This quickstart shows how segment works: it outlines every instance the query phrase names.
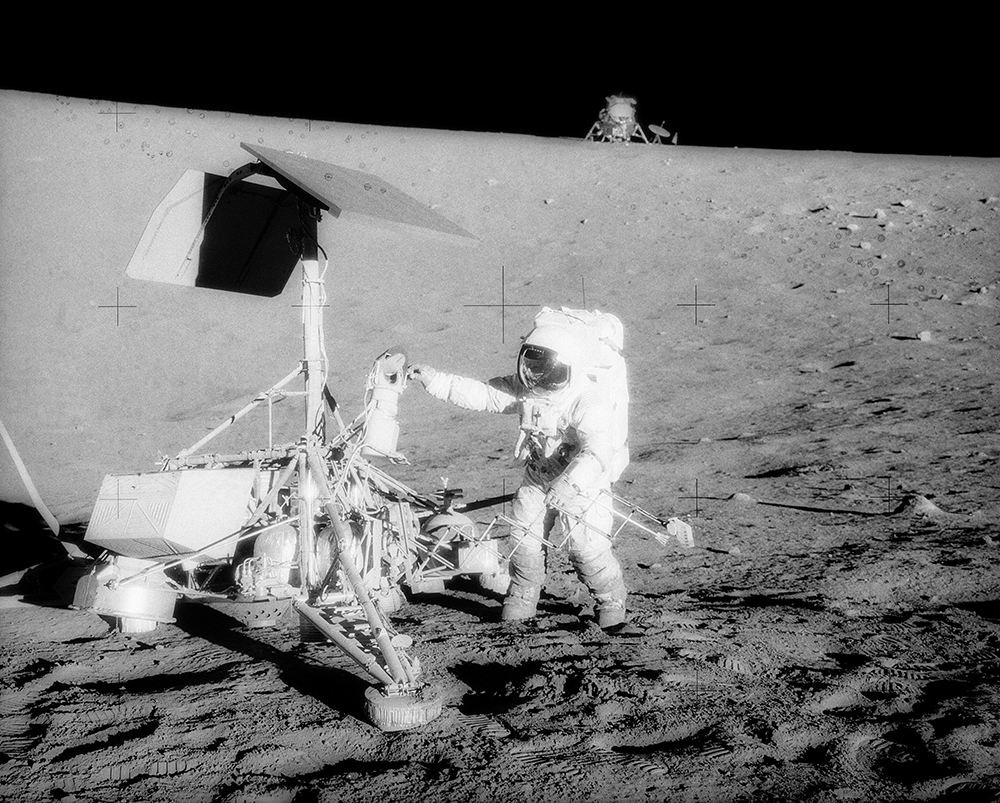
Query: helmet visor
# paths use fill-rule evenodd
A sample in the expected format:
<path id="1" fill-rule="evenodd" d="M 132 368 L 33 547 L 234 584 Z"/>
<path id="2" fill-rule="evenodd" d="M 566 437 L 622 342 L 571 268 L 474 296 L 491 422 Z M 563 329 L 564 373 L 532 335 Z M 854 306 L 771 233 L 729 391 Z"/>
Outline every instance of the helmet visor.
<path id="1" fill-rule="evenodd" d="M 559 362 L 554 352 L 546 348 L 525 344 L 521 349 L 518 360 L 518 374 L 522 384 L 529 389 L 547 391 L 557 390 L 567 385 L 569 381 L 569 366 Z"/>

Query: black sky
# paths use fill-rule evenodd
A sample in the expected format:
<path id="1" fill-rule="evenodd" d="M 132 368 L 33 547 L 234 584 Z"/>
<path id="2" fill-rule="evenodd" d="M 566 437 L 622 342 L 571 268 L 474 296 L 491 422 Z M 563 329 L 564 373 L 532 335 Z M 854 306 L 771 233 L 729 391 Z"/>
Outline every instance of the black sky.
<path id="1" fill-rule="evenodd" d="M 357 42 L 323 51 L 316 63 L 303 69 L 292 48 L 248 51 L 246 45 L 222 40 L 200 51 L 173 50 L 98 64 L 92 59 L 73 60 L 69 69 L 38 71 L 31 60 L 16 60 L 0 74 L 0 87 L 104 100 L 368 124 L 583 138 L 609 94 L 622 93 L 637 98 L 637 118 L 643 125 L 662 124 L 686 145 L 1000 157 L 1000 138 L 992 125 L 997 93 L 996 53 L 984 50 L 972 33 L 986 21 L 971 21 L 956 34 L 930 25 L 917 36 L 893 19 L 840 15 L 816 25 L 761 34 L 730 25 L 726 33 L 676 31 L 656 48 L 629 45 L 632 36 L 607 36 L 617 47 L 598 46 L 591 31 L 568 48 L 540 40 L 506 44 L 482 30 L 459 46 L 434 44 L 415 50 Z"/>

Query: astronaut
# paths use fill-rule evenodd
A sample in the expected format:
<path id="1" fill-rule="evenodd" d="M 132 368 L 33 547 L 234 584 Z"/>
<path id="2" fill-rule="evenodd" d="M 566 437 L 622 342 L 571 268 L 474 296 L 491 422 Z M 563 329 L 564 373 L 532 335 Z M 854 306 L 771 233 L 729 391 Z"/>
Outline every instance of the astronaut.
<path id="1" fill-rule="evenodd" d="M 621 565 L 613 553 L 610 537 L 612 522 L 609 498 L 598 499 L 617 475 L 610 408 L 594 389 L 583 370 L 579 345 L 564 327 L 543 324 L 530 332 L 518 354 L 516 374 L 484 382 L 440 372 L 426 365 L 410 365 L 407 376 L 420 382 L 431 395 L 468 409 L 520 415 L 520 431 L 514 455 L 524 464 L 524 479 L 513 500 L 510 565 L 511 583 L 501 611 L 502 621 L 534 618 L 545 575 L 544 545 L 557 525 L 567 537 L 570 558 L 579 576 L 595 598 L 598 625 L 608 630 L 626 621 L 626 592 Z"/>

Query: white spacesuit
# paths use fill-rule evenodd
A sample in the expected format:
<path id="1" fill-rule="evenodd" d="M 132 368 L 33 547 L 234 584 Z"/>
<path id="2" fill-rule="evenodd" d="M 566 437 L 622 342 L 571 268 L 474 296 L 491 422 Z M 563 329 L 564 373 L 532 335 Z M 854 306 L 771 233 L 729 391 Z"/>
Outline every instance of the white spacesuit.
<path id="1" fill-rule="evenodd" d="M 610 409 L 593 388 L 583 371 L 573 371 L 583 361 L 576 343 L 562 326 L 539 326 L 526 339 L 519 354 L 516 374 L 484 382 L 439 372 L 427 366 L 411 365 L 409 375 L 420 381 L 431 395 L 468 409 L 520 415 L 520 432 L 514 455 L 525 463 L 524 479 L 513 500 L 512 551 L 510 557 L 511 584 L 500 615 L 504 621 L 534 617 L 545 574 L 544 542 L 557 522 L 568 536 L 569 554 L 579 576 L 595 598 L 599 625 L 607 629 L 625 622 L 626 593 L 621 566 L 612 551 L 610 536 L 612 521 L 608 498 L 595 503 L 602 490 L 608 490 L 619 472 Z"/>

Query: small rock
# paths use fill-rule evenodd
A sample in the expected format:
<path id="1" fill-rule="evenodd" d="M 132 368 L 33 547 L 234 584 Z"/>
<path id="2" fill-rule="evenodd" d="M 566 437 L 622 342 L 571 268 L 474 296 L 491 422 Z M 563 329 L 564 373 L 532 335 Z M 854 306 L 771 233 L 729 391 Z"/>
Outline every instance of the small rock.
<path id="1" fill-rule="evenodd" d="M 553 198 L 548 198 L 544 200 L 544 204 L 549 205 L 555 203 L 555 199 Z"/>
<path id="2" fill-rule="evenodd" d="M 939 300 L 941 300 L 945 301 L 950 300 L 950 297 L 946 294 L 941 294 L 939 298 Z"/>
<path id="3" fill-rule="evenodd" d="M 932 341 L 932 333 L 928 330 L 923 330 L 918 335 L 919 340 L 926 342 Z"/>
<path id="4" fill-rule="evenodd" d="M 859 229 L 860 228 L 858 224 L 850 223 L 848 224 L 847 224 L 846 228 L 852 232 L 858 231 Z"/>
<path id="5" fill-rule="evenodd" d="M 936 518 L 948 516 L 950 515 L 938 507 L 932 502 L 922 495 L 916 494 L 911 496 L 906 497 L 900 505 L 892 512 L 895 514 L 903 513 L 924 518 Z"/>
<path id="6" fill-rule="evenodd" d="M 746 493 L 738 492 L 731 495 L 728 499 L 732 501 L 755 504 L 759 501 Z"/>
<path id="7" fill-rule="evenodd" d="M 587 223 L 589 219 L 585 218 L 580 220 L 581 225 L 583 225 Z"/>
<path id="8" fill-rule="evenodd" d="M 976 291 L 980 294 L 987 294 L 989 291 L 988 287 L 984 286 L 982 286 Z"/>
<path id="9" fill-rule="evenodd" d="M 899 202 L 899 206 L 900 205 L 904 207 L 910 207 L 912 204 L 912 200 L 903 200 Z"/>
<path id="10" fill-rule="evenodd" d="M 499 180 L 493 178 L 489 178 L 486 183 L 490 186 L 495 186 L 499 184 Z"/>
<path id="11" fill-rule="evenodd" d="M 836 294 L 842 294 L 846 292 L 846 290 L 842 288 L 838 288 L 833 291 L 832 292 Z"/>
<path id="12" fill-rule="evenodd" d="M 739 555 L 741 554 L 741 550 L 739 547 L 735 546 L 729 549 L 729 554 L 734 555 Z"/>
<path id="13" fill-rule="evenodd" d="M 885 211 L 881 209 L 875 209 L 875 215 L 876 219 L 885 219 L 887 216 Z"/>
<path id="14" fill-rule="evenodd" d="M 870 250 L 872 246 L 870 242 L 865 241 L 860 244 L 860 247 L 864 250 Z"/>

